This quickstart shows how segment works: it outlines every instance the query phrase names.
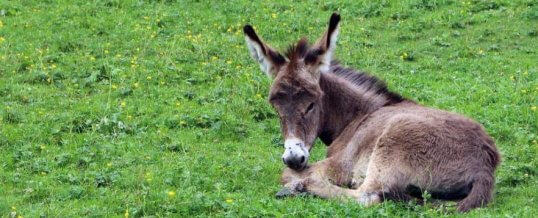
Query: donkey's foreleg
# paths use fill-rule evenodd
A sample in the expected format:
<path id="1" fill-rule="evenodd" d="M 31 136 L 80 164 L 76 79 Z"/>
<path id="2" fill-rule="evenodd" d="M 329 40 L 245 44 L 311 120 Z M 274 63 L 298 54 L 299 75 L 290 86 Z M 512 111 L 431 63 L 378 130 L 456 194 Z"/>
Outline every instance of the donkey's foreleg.
<path id="1" fill-rule="evenodd" d="M 326 177 L 322 177 L 317 175 L 311 175 L 303 180 L 301 185 L 304 191 L 308 193 L 322 198 L 333 199 L 339 199 L 343 200 L 348 198 L 357 199 L 359 193 L 355 190 L 341 187 L 334 184 L 328 179 Z"/>
<path id="2" fill-rule="evenodd" d="M 280 197 L 294 195 L 301 193 L 306 193 L 325 198 L 343 198 L 350 197 L 355 199 L 358 197 L 357 192 L 351 189 L 343 188 L 334 184 L 334 178 L 332 178 L 329 168 L 330 159 L 326 159 L 310 166 L 306 169 L 300 172 L 289 169 L 285 170 L 282 176 L 282 181 L 284 188 L 276 195 Z"/>
<path id="3" fill-rule="evenodd" d="M 344 199 L 347 198 L 358 199 L 358 193 L 356 190 L 344 188 L 333 184 L 330 180 L 321 176 L 315 174 L 311 174 L 305 178 L 297 178 L 285 184 L 283 188 L 277 193 L 277 197 L 295 196 L 301 193 L 311 194 L 318 197 L 331 199 L 332 198 Z"/>

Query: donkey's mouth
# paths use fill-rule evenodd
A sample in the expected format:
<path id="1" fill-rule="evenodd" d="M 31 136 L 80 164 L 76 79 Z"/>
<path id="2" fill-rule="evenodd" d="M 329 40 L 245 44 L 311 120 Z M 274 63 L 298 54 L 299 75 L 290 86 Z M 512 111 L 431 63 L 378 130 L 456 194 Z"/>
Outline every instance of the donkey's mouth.
<path id="1" fill-rule="evenodd" d="M 295 159 L 297 160 L 290 161 L 286 161 L 286 159 L 283 159 L 284 163 L 290 168 L 296 171 L 301 171 L 305 169 L 307 165 L 308 161 L 308 159 L 304 156 L 300 157 Z"/>

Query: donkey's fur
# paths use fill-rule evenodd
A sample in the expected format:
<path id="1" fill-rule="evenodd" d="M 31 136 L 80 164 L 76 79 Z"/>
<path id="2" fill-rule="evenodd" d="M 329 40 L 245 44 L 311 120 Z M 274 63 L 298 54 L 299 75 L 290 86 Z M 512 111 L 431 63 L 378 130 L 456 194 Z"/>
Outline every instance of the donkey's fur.
<path id="1" fill-rule="evenodd" d="M 322 197 L 331 198 L 350 197 L 365 205 L 378 203 L 385 199 L 409 200 L 413 197 L 420 197 L 421 191 L 428 191 L 434 198 L 459 200 L 458 210 L 462 212 L 485 205 L 490 201 L 494 183 L 494 172 L 500 161 L 500 157 L 494 142 L 476 122 L 456 114 L 422 106 L 388 90 L 384 83 L 372 76 L 345 68 L 332 60 L 340 16 L 334 13 L 329 23 L 329 29 L 314 46 L 309 46 L 306 39 L 302 39 L 283 56 L 264 43 L 249 25 L 245 26 L 246 39 L 252 56 L 259 62 L 262 69 L 274 79 L 269 98 L 280 116 L 283 135 L 286 140 L 283 160 L 289 166 L 282 175 L 282 184 L 293 192 L 306 192 Z M 318 136 L 328 146 L 327 158 L 311 165 L 307 165 L 309 151 Z"/>

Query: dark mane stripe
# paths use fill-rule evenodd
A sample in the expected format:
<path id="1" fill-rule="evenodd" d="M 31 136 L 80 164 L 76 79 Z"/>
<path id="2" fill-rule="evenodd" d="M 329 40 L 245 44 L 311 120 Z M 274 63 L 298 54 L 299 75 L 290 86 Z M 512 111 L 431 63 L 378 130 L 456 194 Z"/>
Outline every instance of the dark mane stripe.
<path id="1" fill-rule="evenodd" d="M 331 64 L 331 68 L 330 72 L 350 82 L 356 86 L 373 92 L 380 95 L 384 95 L 388 100 L 385 106 L 401 102 L 405 100 L 405 98 L 398 94 L 389 90 L 386 85 L 385 82 L 374 76 L 369 75 L 363 72 L 358 72 L 350 68 L 346 68 L 341 66 L 338 62 L 334 61 Z"/>

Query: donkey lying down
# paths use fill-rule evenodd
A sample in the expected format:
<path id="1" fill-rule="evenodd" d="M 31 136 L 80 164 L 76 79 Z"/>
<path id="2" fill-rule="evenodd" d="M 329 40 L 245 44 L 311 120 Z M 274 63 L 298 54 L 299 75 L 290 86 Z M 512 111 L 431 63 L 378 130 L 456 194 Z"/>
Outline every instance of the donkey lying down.
<path id="1" fill-rule="evenodd" d="M 260 65 L 261 69 L 274 79 L 269 95 L 269 101 L 279 114 L 282 133 L 285 139 L 285 150 L 282 158 L 287 167 L 282 176 L 282 184 L 294 193 L 305 192 L 324 198 L 352 198 L 364 205 L 380 203 L 383 199 L 408 200 L 420 196 L 422 191 L 428 191 L 434 198 L 458 200 L 458 210 L 463 212 L 478 207 L 484 206 L 490 201 L 494 182 L 494 172 L 500 161 L 500 156 L 493 141 L 476 122 L 456 114 L 425 107 L 388 90 L 384 83 L 376 78 L 341 66 L 332 59 L 339 28 L 340 15 L 334 13 L 330 18 L 328 30 L 312 47 L 303 38 L 282 55 L 263 42 L 249 25 L 244 26 L 246 41 L 251 55 Z M 326 159 L 311 165 L 307 165 L 310 149 L 318 136 L 328 147 Z"/>

